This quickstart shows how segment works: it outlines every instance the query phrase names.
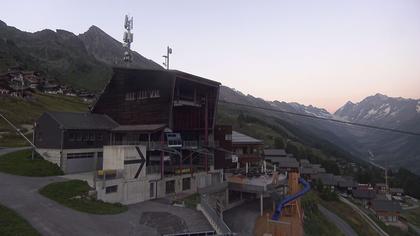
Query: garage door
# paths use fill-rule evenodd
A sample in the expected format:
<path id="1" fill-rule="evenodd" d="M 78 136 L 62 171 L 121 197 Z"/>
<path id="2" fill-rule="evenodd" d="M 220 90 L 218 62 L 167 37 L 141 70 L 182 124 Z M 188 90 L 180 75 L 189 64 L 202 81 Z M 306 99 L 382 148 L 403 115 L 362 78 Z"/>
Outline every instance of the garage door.
<path id="1" fill-rule="evenodd" d="M 72 173 L 85 172 L 92 171 L 94 166 L 94 158 L 95 152 L 85 152 L 83 153 L 68 153 L 67 156 L 66 169 L 65 173 Z"/>

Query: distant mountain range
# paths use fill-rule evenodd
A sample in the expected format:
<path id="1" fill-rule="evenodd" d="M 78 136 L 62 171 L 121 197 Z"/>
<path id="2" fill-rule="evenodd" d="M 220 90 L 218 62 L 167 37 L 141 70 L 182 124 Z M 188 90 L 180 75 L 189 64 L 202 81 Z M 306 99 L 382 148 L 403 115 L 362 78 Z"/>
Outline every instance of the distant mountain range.
<path id="1" fill-rule="evenodd" d="M 344 150 L 361 159 L 374 162 L 383 166 L 391 168 L 405 167 L 420 175 L 420 137 L 352 126 L 326 121 L 315 120 L 307 118 L 294 116 L 276 112 L 264 111 L 298 126 L 309 132 L 338 146 Z M 381 94 L 370 96 L 358 103 L 347 102 L 344 106 L 340 108 L 332 115 L 324 109 L 292 102 L 268 101 L 248 95 L 246 95 L 234 89 L 222 87 L 220 94 L 220 99 L 227 101 L 266 108 L 275 109 L 326 118 L 336 119 L 353 122 L 420 133 L 420 100 L 389 97 Z"/>
<path id="2" fill-rule="evenodd" d="M 33 33 L 23 32 L 0 21 L 0 73 L 5 72 L 9 67 L 20 66 L 29 70 L 42 71 L 48 77 L 73 86 L 100 91 L 110 78 L 113 66 L 124 66 L 121 61 L 124 50 L 122 44 L 94 25 L 87 31 L 79 36 L 64 30 L 44 30 Z M 388 167 L 406 167 L 420 175 L 420 137 L 398 134 L 382 131 L 370 130 L 332 122 L 318 120 L 265 110 L 247 108 L 248 112 L 258 112 L 275 118 L 294 131 L 292 135 L 298 135 L 300 139 L 318 146 L 335 146 L 342 150 L 341 154 L 349 153 L 353 156 L 362 159 L 375 162 Z M 358 103 L 348 102 L 332 115 L 324 109 L 292 102 L 268 101 L 250 95 L 246 95 L 234 89 L 222 86 L 220 93 L 220 100 L 298 113 L 320 117 L 338 119 L 354 122 L 404 130 L 420 132 L 420 100 L 393 98 L 378 94 L 366 98 Z M 164 69 L 159 65 L 134 51 L 132 68 Z"/>

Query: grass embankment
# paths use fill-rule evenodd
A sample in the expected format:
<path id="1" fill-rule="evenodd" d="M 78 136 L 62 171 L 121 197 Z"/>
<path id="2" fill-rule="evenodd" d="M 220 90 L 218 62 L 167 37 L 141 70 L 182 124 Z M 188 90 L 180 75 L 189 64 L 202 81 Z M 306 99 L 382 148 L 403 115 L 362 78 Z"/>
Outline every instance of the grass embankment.
<path id="1" fill-rule="evenodd" d="M 376 231 L 369 226 L 360 215 L 349 206 L 344 203 L 340 201 L 322 201 L 321 199 L 321 204 L 328 209 L 333 212 L 349 224 L 356 232 L 359 236 L 372 236 L 379 235 Z"/>
<path id="2" fill-rule="evenodd" d="M 116 214 L 124 212 L 129 208 L 121 204 L 117 203 L 108 203 L 98 200 L 94 199 L 94 197 L 90 197 L 88 193 L 91 189 L 86 181 L 76 180 L 71 180 L 63 182 L 52 183 L 44 187 L 39 190 L 40 194 L 57 202 L 63 205 L 78 211 L 94 214 Z"/>
<path id="3" fill-rule="evenodd" d="M 343 235 L 341 231 L 336 227 L 336 225 L 329 221 L 324 216 L 318 209 L 319 199 L 313 191 L 308 192 L 310 193 L 305 194 L 301 201 L 305 213 L 304 228 L 305 235 L 310 236 L 315 236 L 319 235 L 328 236 L 338 236 Z"/>
<path id="4" fill-rule="evenodd" d="M 32 133 L 31 126 L 41 115 L 44 111 L 58 111 L 79 112 L 83 112 L 88 110 L 87 104 L 82 102 L 79 98 L 59 95 L 35 94 L 31 99 L 24 99 L 12 97 L 0 97 L 0 112 L 16 126 L 22 130 L 29 139 L 32 139 Z M 28 145 L 24 139 L 16 134 L 16 132 L 2 119 L 0 119 L 0 146 L 11 147 L 22 146 L 26 146 Z M 26 124 L 26 127 L 21 126 Z"/>
<path id="5" fill-rule="evenodd" d="M 63 173 L 57 165 L 43 159 L 36 154 L 34 160 L 31 159 L 32 151 L 30 150 L 23 150 L 0 156 L 0 172 L 3 172 L 15 175 L 26 176 L 34 176 L 34 177 L 62 175 Z"/>
<path id="6" fill-rule="evenodd" d="M 0 235 L 5 236 L 38 236 L 40 235 L 28 222 L 13 211 L 1 205 L 0 206 Z"/>
<path id="7" fill-rule="evenodd" d="M 406 220 L 412 224 L 418 226 L 416 227 L 420 227 L 420 207 L 417 208 L 409 210 L 403 210 L 402 215 Z"/>

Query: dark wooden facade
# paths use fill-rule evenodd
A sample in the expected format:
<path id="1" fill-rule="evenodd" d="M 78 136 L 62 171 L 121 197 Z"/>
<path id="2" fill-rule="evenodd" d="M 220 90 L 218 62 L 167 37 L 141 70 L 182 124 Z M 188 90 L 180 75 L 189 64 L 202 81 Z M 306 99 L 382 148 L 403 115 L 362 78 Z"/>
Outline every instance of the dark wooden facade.
<path id="1" fill-rule="evenodd" d="M 206 127 L 209 132 L 212 132 L 216 112 L 216 108 L 219 88 L 219 83 L 179 71 L 155 70 L 142 70 L 122 68 L 114 68 L 114 75 L 95 105 L 91 111 L 95 113 L 106 114 L 121 125 L 156 124 L 165 124 L 175 132 L 188 131 L 205 131 Z"/>
<path id="2" fill-rule="evenodd" d="M 232 126 L 228 125 L 216 125 L 214 131 L 214 135 L 215 143 L 217 143 L 217 147 L 215 150 L 215 158 L 214 162 L 215 166 L 215 169 L 221 169 L 234 168 L 236 164 L 232 162 Z"/>

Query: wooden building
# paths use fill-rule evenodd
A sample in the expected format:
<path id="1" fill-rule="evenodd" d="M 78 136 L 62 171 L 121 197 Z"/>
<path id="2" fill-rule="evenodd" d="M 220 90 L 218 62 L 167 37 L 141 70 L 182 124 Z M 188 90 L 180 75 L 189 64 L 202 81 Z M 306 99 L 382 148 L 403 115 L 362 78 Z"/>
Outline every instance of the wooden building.
<path id="1" fill-rule="evenodd" d="M 232 150 L 234 154 L 238 156 L 239 162 L 241 166 L 245 166 L 245 163 L 249 163 L 251 165 L 258 165 L 262 160 L 262 151 L 264 145 L 262 141 L 246 135 L 236 131 L 232 131 Z"/>
<path id="2" fill-rule="evenodd" d="M 208 171 L 213 164 L 213 154 L 208 147 L 214 146 L 214 129 L 219 89 L 220 83 L 176 70 L 145 70 L 121 68 L 114 68 L 114 74 L 104 91 L 92 109 L 93 113 L 108 115 L 126 129 L 113 130 L 111 145 L 126 144 L 142 144 L 147 143 L 151 166 L 160 166 L 161 174 L 186 173 L 197 171 Z"/>

